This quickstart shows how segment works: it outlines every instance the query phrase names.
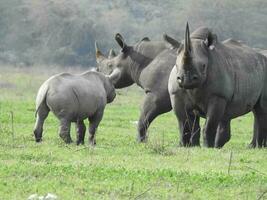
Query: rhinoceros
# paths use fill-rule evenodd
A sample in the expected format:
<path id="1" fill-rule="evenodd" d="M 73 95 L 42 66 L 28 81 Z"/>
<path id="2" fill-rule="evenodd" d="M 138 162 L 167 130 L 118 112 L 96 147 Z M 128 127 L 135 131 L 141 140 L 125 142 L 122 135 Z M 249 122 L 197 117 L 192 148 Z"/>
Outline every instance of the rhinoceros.
<path id="1" fill-rule="evenodd" d="M 176 50 L 180 44 L 179 42 L 165 34 L 164 37 L 164 41 L 158 42 L 153 42 L 146 38 L 142 40 L 133 46 L 128 46 L 121 35 L 117 34 L 115 38 L 121 48 L 121 51 L 119 55 L 115 56 L 113 51 L 111 50 L 108 58 L 103 55 L 96 45 L 96 56 L 99 70 L 109 75 L 115 86 L 115 88 L 121 88 L 129 86 L 135 83 L 144 90 L 146 95 L 140 117 L 138 123 L 138 141 L 145 142 L 147 138 L 146 132 L 152 121 L 159 115 L 171 111 L 171 105 L 168 90 L 168 78 L 176 59 Z M 196 139 L 195 145 L 199 145 L 199 139 Z M 195 128 L 197 130 L 199 126 L 197 121 Z M 183 131 L 189 131 L 186 126 Z M 196 138 L 197 138 L 199 131 L 196 131 Z"/>
<path id="2" fill-rule="evenodd" d="M 90 123 L 89 130 L 90 135 L 89 142 L 91 145 L 95 145 L 95 132 L 102 118 L 106 104 L 112 102 L 116 95 L 114 86 L 109 79 L 101 73 L 92 71 L 90 71 L 80 74 L 76 74 L 63 73 L 53 76 L 42 84 L 38 92 L 36 100 L 36 121 L 34 131 L 36 142 L 40 142 L 42 138 L 43 126 L 44 122 L 51 110 L 60 121 L 59 132 L 60 137 L 67 143 L 71 143 L 72 141 L 70 134 L 70 130 L 71 122 L 75 122 L 77 127 L 77 145 L 84 144 L 84 140 L 86 128 L 83 120 L 88 118 Z"/>
<path id="3" fill-rule="evenodd" d="M 230 138 L 230 121 L 234 118 L 245 114 L 251 111 L 254 113 L 254 137 L 251 144 L 253 147 L 257 146 L 261 147 L 266 146 L 267 134 L 267 127 L 266 123 L 267 117 L 267 58 L 245 45 L 231 39 L 223 42 L 219 42 L 216 35 L 208 28 L 202 27 L 198 29 L 190 35 L 189 26 L 187 23 L 184 44 L 179 47 L 176 63 L 172 70 L 169 80 L 169 90 L 174 111 L 179 121 L 183 119 L 186 114 L 184 110 L 193 110 L 197 112 L 202 116 L 206 118 L 205 126 L 203 131 L 204 143 L 207 147 L 222 147 Z M 182 95 L 187 99 L 182 110 L 181 105 L 180 96 Z"/>

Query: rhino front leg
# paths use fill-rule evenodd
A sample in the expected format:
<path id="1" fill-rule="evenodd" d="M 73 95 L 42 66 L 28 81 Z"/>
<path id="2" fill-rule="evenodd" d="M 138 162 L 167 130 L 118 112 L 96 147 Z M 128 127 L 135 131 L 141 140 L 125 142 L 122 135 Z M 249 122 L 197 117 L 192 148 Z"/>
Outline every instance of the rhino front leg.
<path id="1" fill-rule="evenodd" d="M 137 141 L 140 142 L 146 142 L 147 138 L 147 131 L 152 121 L 159 115 L 163 113 L 167 112 L 171 110 L 171 108 L 170 101 L 168 104 L 166 97 L 165 99 L 161 99 L 159 98 L 155 95 L 151 93 L 147 93 L 146 97 L 143 104 L 141 114 L 139 118 L 138 125 L 138 132 Z M 165 101 L 165 105 L 164 103 Z"/>
<path id="2" fill-rule="evenodd" d="M 225 99 L 218 97 L 212 97 L 209 102 L 207 111 L 206 120 L 203 132 L 204 144 L 205 146 L 210 147 L 215 147 L 215 139 L 218 126 L 221 121 L 225 111 L 226 103 Z"/>
<path id="3" fill-rule="evenodd" d="M 180 133 L 180 146 L 188 147 L 191 146 L 199 146 L 200 144 L 200 131 L 201 129 L 199 125 L 199 116 L 195 115 L 193 112 L 185 111 L 184 107 L 182 113 L 180 111 L 175 113 L 178 120 Z"/>
<path id="4" fill-rule="evenodd" d="M 180 135 L 180 140 L 179 145 L 182 146 L 186 147 L 191 146 L 199 146 L 200 144 L 200 133 L 201 129 L 199 123 L 199 116 L 195 114 L 192 110 L 186 107 L 185 102 L 184 104 L 185 99 L 182 98 L 184 94 L 182 93 L 178 95 L 170 95 L 173 110 L 176 116 L 178 122 Z"/>
<path id="5" fill-rule="evenodd" d="M 215 145 L 216 148 L 220 148 L 222 147 L 230 140 L 231 136 L 231 130 L 230 125 L 231 121 L 229 120 L 224 120 L 226 121 L 221 121 L 218 126 L 216 134 Z"/>
<path id="6" fill-rule="evenodd" d="M 76 124 L 77 138 L 76 144 L 78 145 L 83 144 L 84 144 L 84 140 L 86 129 L 86 127 L 83 120 L 77 120 Z"/>
<path id="7" fill-rule="evenodd" d="M 255 115 L 255 112 L 254 114 L 254 124 L 253 133 L 253 137 L 249 145 L 247 146 L 250 148 L 256 148 L 257 146 L 258 129 L 258 123 L 257 119 Z"/>
<path id="8" fill-rule="evenodd" d="M 64 142 L 68 144 L 72 142 L 72 140 L 70 134 L 70 130 L 71 122 L 69 120 L 65 119 L 60 119 L 60 123 L 59 132 L 60 137 L 64 140 Z"/>
<path id="9" fill-rule="evenodd" d="M 99 111 L 98 111 L 91 117 L 89 117 L 89 144 L 93 146 L 96 145 L 95 134 L 99 124 L 102 119 L 103 115 L 103 110 Z"/>
<path id="10" fill-rule="evenodd" d="M 36 142 L 41 142 L 42 139 L 43 127 L 44 122 L 47 117 L 49 113 L 49 109 L 45 104 L 44 102 L 43 104 L 41 104 L 37 112 L 36 123 L 35 122 L 34 133 Z"/>

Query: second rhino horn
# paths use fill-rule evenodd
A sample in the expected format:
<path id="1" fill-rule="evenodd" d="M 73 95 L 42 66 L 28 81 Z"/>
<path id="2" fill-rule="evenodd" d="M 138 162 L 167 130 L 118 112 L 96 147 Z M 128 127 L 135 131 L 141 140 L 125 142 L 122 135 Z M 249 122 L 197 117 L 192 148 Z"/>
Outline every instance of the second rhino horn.
<path id="1" fill-rule="evenodd" d="M 110 49 L 108 58 L 110 59 L 116 57 L 116 54 L 114 50 L 112 49 Z"/>

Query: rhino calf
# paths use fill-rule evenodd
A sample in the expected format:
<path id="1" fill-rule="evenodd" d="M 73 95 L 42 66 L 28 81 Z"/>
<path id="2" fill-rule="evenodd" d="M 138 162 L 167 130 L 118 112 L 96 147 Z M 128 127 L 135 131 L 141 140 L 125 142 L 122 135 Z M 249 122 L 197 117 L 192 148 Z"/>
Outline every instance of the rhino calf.
<path id="1" fill-rule="evenodd" d="M 36 142 L 40 142 L 42 138 L 43 126 L 44 122 L 48 115 L 50 110 L 51 110 L 60 121 L 59 132 L 60 137 L 67 143 L 71 143 L 72 141 L 70 134 L 70 130 L 71 122 L 75 122 L 77 129 L 77 145 L 84 144 L 84 140 L 86 128 L 83 120 L 88 118 L 90 123 L 89 128 L 89 143 L 95 146 L 95 132 L 102 118 L 106 104 L 112 102 L 116 95 L 114 87 L 110 80 L 102 74 L 97 72 L 90 71 L 77 75 L 67 73 L 63 73 L 53 76 L 43 83 L 38 92 L 36 100 L 36 121 L 34 131 Z"/>

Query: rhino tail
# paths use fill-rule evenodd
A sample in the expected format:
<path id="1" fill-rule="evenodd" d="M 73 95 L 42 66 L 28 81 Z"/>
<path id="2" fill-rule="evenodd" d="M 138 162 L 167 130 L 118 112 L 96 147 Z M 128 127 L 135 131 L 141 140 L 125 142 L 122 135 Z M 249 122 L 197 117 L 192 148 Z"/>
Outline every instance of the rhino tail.
<path id="1" fill-rule="evenodd" d="M 48 91 L 48 83 L 47 85 L 46 83 L 42 85 L 39 90 L 36 98 L 36 106 L 35 119 L 37 116 L 37 114 L 41 107 L 41 106 L 45 104 L 46 108 L 47 107 L 46 102 L 46 98 Z"/>

